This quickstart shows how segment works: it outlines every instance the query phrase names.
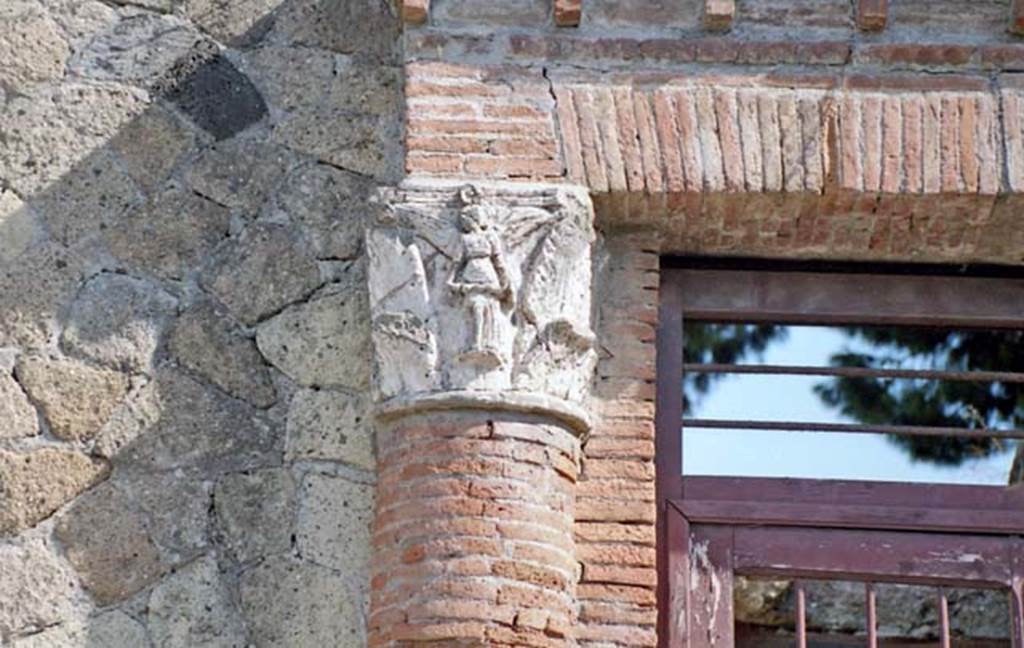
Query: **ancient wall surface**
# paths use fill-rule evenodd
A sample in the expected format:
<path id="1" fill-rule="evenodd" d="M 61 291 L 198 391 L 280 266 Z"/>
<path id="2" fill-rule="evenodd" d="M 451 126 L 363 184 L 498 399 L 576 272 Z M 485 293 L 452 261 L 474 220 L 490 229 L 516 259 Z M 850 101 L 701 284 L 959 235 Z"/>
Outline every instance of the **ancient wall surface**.
<path id="1" fill-rule="evenodd" d="M 802 2 L 702 0 L 552 3 L 564 9 L 583 6 L 574 25 L 555 28 L 559 13 L 549 2 L 507 2 L 484 11 L 475 3 L 434 0 L 428 21 L 409 28 L 406 39 L 408 121 L 406 170 L 409 174 L 576 183 L 592 189 L 599 226 L 654 226 L 664 234 L 662 250 L 684 253 L 816 257 L 837 252 L 846 258 L 937 261 L 984 260 L 1019 264 L 1024 240 L 1015 220 L 1024 168 L 1020 114 L 1024 44 L 1010 31 L 1016 6 L 1005 0 L 978 2 Z M 885 29 L 861 29 L 858 10 L 887 5 Z M 724 7 L 728 21 L 716 23 L 715 12 Z"/>
<path id="2" fill-rule="evenodd" d="M 278 646 L 364 646 L 369 584 L 370 530 L 375 494 L 375 446 L 368 394 L 371 373 L 363 227 L 375 186 L 395 182 L 400 170 L 398 23 L 384 0 L 4 0 L 0 5 L 0 645 L 13 647 Z"/>
<path id="3" fill-rule="evenodd" d="M 1018 222 L 1024 171 L 1024 45 L 1009 30 L 1020 22 L 1022 4 L 1008 0 L 373 0 L 3 0 L 0 9 L 0 646 L 361 646 L 461 640 L 464 645 L 653 646 L 657 643 L 654 387 L 659 255 L 668 253 L 920 261 L 1021 263 L 1024 231 Z"/>
<path id="4" fill-rule="evenodd" d="M 1024 47 L 1016 34 L 1021 3 L 951 1 L 601 0 L 405 0 L 406 173 L 419 181 L 438 181 L 586 187 L 594 206 L 593 322 L 599 359 L 590 395 L 592 427 L 581 440 L 573 538 L 580 573 L 570 642 L 583 646 L 655 646 L 657 641 L 656 517 L 653 419 L 659 255 L 665 253 L 789 258 L 1019 264 L 1024 258 L 1024 227 L 1020 226 L 1021 120 L 1020 94 Z M 502 627 L 514 627 L 521 645 L 565 645 L 561 634 L 530 635 L 503 606 L 500 587 L 495 595 L 481 588 L 474 608 L 435 607 L 430 627 L 405 627 L 404 638 L 481 640 Z M 484 570 L 474 577 L 499 587 L 504 575 Z"/>

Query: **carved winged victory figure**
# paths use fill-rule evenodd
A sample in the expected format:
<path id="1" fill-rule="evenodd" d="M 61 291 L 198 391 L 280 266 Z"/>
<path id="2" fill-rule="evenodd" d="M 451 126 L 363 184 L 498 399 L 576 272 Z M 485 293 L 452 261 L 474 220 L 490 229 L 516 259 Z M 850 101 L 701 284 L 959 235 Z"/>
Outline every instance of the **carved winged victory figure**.
<path id="1" fill-rule="evenodd" d="M 450 290 L 463 301 L 471 320 L 471 338 L 468 348 L 462 353 L 463 359 L 487 366 L 500 366 L 504 361 L 498 320 L 514 307 L 514 295 L 500 240 L 495 230 L 489 209 L 480 203 L 479 195 L 473 187 L 466 187 L 460 193 L 462 205 L 459 215 L 460 242 L 462 246 L 462 257 L 454 266 L 447 284 Z"/>

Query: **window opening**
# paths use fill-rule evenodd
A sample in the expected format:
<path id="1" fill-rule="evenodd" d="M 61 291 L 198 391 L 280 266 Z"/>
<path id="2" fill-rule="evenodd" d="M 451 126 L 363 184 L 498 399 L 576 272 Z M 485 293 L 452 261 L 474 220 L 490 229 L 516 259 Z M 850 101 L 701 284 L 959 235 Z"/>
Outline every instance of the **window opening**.
<path id="1" fill-rule="evenodd" d="M 943 276 L 939 273 L 818 272 L 806 269 L 749 271 L 714 268 L 669 268 L 663 271 L 658 342 L 658 485 L 663 645 L 702 646 L 1024 646 L 1024 545 L 1019 537 L 1024 529 L 1024 290 L 1024 280 L 1010 276 Z M 770 593 L 774 604 L 751 610 Z"/>

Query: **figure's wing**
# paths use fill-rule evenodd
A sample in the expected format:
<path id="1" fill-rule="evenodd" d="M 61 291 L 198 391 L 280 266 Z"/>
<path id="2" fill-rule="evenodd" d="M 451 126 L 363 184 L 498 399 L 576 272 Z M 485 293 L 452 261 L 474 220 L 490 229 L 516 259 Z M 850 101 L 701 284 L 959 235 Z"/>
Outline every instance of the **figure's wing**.
<path id="1" fill-rule="evenodd" d="M 524 317 L 539 328 L 558 320 L 580 323 L 588 322 L 590 318 L 589 286 L 580 285 L 574 278 L 589 275 L 572 271 L 578 263 L 589 263 L 590 238 L 570 219 L 556 218 L 539 240 L 524 269 L 521 297 Z"/>
<path id="2" fill-rule="evenodd" d="M 447 210 L 426 209 L 420 206 L 412 205 L 400 205 L 395 208 L 394 216 L 397 225 L 402 228 L 413 232 L 431 248 L 449 259 L 454 259 L 458 256 L 460 249 L 459 240 L 460 234 L 458 228 L 456 215 Z M 424 250 L 425 255 L 430 253 Z"/>
<path id="3" fill-rule="evenodd" d="M 558 216 L 544 209 L 533 207 L 520 207 L 515 209 L 499 208 L 501 212 L 493 219 L 500 224 L 502 244 L 504 248 L 511 258 L 520 263 L 525 262 L 531 256 L 539 242 L 547 235 L 558 220 Z"/>

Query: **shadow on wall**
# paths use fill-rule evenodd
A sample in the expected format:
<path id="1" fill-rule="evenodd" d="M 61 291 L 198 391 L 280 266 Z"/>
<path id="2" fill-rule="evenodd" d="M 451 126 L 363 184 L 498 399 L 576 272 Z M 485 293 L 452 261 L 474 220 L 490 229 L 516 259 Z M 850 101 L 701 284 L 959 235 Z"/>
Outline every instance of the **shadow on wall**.
<path id="1" fill-rule="evenodd" d="M 362 256 L 362 224 L 374 186 L 395 181 L 400 172 L 398 25 L 387 0 L 144 0 L 130 6 L 89 0 L 11 0 L 0 9 L 0 55 L 15 61 L 0 72 L 0 575 L 0 645 L 25 646 L 364 645 L 375 460 L 368 403 L 369 325 Z"/>

